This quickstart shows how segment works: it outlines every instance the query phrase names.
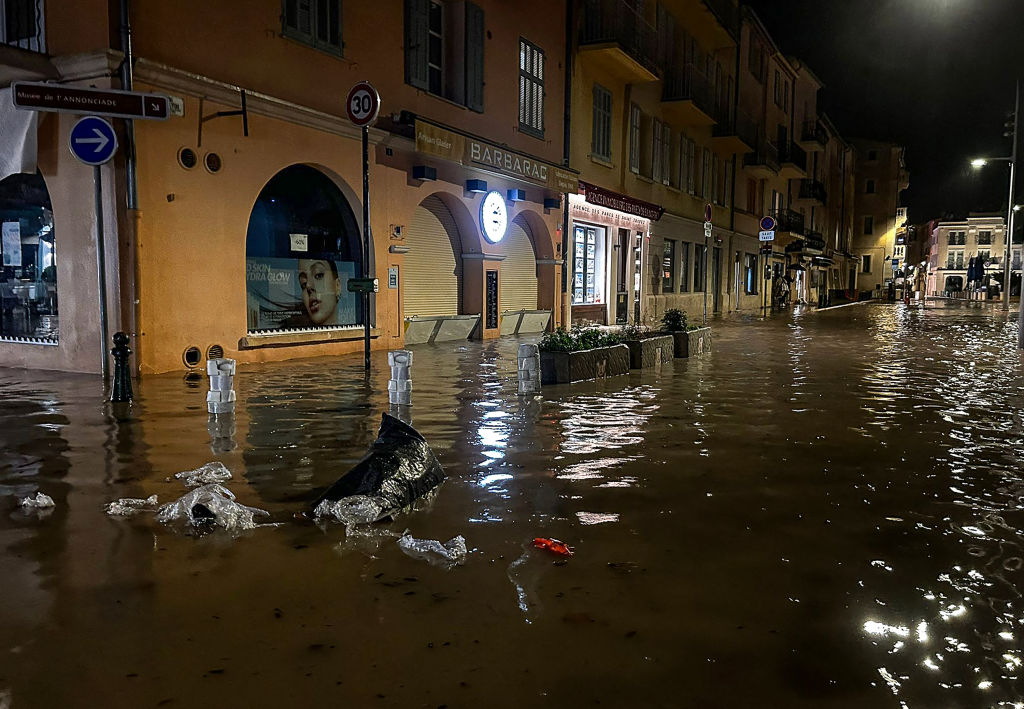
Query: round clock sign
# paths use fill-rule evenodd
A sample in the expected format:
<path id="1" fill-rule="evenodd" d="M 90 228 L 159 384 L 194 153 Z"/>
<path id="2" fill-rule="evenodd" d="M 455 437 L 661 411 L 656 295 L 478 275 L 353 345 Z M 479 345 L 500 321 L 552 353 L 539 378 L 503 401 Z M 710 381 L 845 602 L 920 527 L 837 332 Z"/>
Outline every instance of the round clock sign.
<path id="1" fill-rule="evenodd" d="M 503 195 L 497 191 L 491 191 L 486 194 L 482 201 L 480 211 L 480 223 L 483 234 L 490 243 L 497 243 L 501 241 L 506 233 L 508 217 L 506 203 Z"/>

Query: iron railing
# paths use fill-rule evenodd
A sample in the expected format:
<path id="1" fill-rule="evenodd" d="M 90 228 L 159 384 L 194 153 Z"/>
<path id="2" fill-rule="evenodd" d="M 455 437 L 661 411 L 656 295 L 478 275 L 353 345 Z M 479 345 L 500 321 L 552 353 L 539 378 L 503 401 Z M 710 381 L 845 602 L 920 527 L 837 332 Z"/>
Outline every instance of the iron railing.
<path id="1" fill-rule="evenodd" d="M 789 142 L 780 148 L 780 162 L 793 164 L 798 167 L 801 171 L 806 172 L 807 167 L 807 154 L 800 146 L 793 142 Z"/>
<path id="2" fill-rule="evenodd" d="M 800 235 L 804 235 L 805 225 L 805 218 L 803 214 L 787 208 L 773 210 L 771 214 L 776 220 L 776 230 L 782 232 L 787 232 Z"/>
<path id="3" fill-rule="evenodd" d="M 802 140 L 809 142 L 815 142 L 823 146 L 827 145 L 828 141 L 828 135 L 825 129 L 818 120 L 811 120 L 804 123 L 802 133 Z"/>
<path id="4" fill-rule="evenodd" d="M 744 159 L 744 166 L 766 166 L 778 173 L 780 167 L 778 149 L 774 144 L 769 141 L 763 141 L 759 141 L 754 152 L 747 154 Z"/>
<path id="5" fill-rule="evenodd" d="M 43 0 L 0 0 L 0 44 L 45 54 L 44 10 Z"/>
<path id="6" fill-rule="evenodd" d="M 639 9 L 630 0 L 585 0 L 580 39 L 580 46 L 612 43 L 616 44 L 628 55 L 654 74 L 659 74 L 657 56 L 658 50 L 656 29 L 644 19 Z"/>
<path id="7" fill-rule="evenodd" d="M 694 64 L 686 64 L 670 68 L 663 82 L 662 101 L 692 101 L 701 111 L 713 117 L 715 113 L 715 104 L 711 84 L 706 76 Z"/>
<path id="8" fill-rule="evenodd" d="M 825 250 L 825 239 L 821 232 L 813 231 L 807 231 L 803 238 L 803 245 L 805 249 L 809 249 L 821 251 Z"/>
<path id="9" fill-rule="evenodd" d="M 715 117 L 717 122 L 713 129 L 713 137 L 719 137 L 736 135 L 745 143 L 750 146 L 756 146 L 758 142 L 758 125 L 744 110 L 738 109 L 730 113 L 726 107 L 720 107 L 720 111 Z"/>
<path id="10" fill-rule="evenodd" d="M 800 183 L 799 195 L 799 199 L 806 200 L 814 200 L 823 204 L 827 204 L 827 193 L 824 184 L 818 180 L 810 179 L 802 179 Z"/>

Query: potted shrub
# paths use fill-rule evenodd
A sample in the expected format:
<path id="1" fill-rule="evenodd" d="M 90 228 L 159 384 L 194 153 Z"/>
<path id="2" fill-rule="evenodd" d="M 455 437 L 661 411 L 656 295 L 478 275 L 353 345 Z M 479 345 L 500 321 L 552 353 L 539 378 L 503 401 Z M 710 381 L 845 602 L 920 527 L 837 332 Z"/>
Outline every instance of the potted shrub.
<path id="1" fill-rule="evenodd" d="M 712 343 L 710 327 L 688 324 L 686 313 L 678 309 L 668 309 L 662 317 L 662 330 L 667 333 L 671 333 L 674 341 L 674 356 L 679 357 L 700 356 L 711 351 Z"/>
<path id="2" fill-rule="evenodd" d="M 644 324 L 626 324 L 620 330 L 620 335 L 630 351 L 630 368 L 648 368 L 653 367 L 660 363 L 671 360 L 674 355 L 674 345 L 672 336 L 661 332 L 653 331 Z"/>
<path id="3" fill-rule="evenodd" d="M 538 343 L 541 356 L 541 375 L 543 384 L 568 383 L 629 373 L 629 349 L 621 341 L 617 334 L 605 332 L 596 328 L 582 328 L 577 326 L 570 331 L 560 328 L 554 332 L 545 334 Z"/>

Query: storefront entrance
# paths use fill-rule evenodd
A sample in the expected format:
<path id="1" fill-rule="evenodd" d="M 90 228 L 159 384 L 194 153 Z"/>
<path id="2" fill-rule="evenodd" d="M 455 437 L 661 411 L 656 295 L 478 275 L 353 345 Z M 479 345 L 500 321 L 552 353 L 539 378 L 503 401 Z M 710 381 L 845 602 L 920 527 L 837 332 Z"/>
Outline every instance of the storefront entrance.
<path id="1" fill-rule="evenodd" d="M 615 320 L 617 324 L 627 324 L 630 301 L 630 289 L 633 280 L 630 273 L 630 268 L 633 258 L 632 250 L 630 246 L 630 234 L 628 230 L 619 228 L 615 247 L 616 273 L 616 316 Z"/>
<path id="2" fill-rule="evenodd" d="M 720 312 L 721 308 L 721 283 L 722 249 L 718 247 L 714 247 L 712 251 L 712 262 L 711 266 L 712 270 L 711 278 L 713 297 L 713 312 Z"/>

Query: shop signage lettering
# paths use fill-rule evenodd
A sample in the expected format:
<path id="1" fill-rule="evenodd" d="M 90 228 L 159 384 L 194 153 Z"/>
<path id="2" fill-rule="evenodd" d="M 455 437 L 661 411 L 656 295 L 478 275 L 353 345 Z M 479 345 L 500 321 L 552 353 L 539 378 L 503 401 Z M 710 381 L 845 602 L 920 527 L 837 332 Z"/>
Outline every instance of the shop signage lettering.
<path id="1" fill-rule="evenodd" d="M 476 165 L 517 179 L 539 184 L 561 193 L 575 194 L 579 189 L 579 181 L 574 173 L 525 155 L 418 120 L 415 123 L 415 148 L 417 152 L 436 156 L 466 165 Z"/>
<path id="2" fill-rule="evenodd" d="M 602 207 L 585 202 L 582 195 L 573 194 L 569 197 L 572 218 L 597 223 L 645 231 L 649 228 L 650 220 L 645 218 Z"/>
<path id="3" fill-rule="evenodd" d="M 620 211 L 654 221 L 659 221 L 664 212 L 663 207 L 603 189 L 585 182 L 579 182 L 584 189 L 586 202 Z"/>

